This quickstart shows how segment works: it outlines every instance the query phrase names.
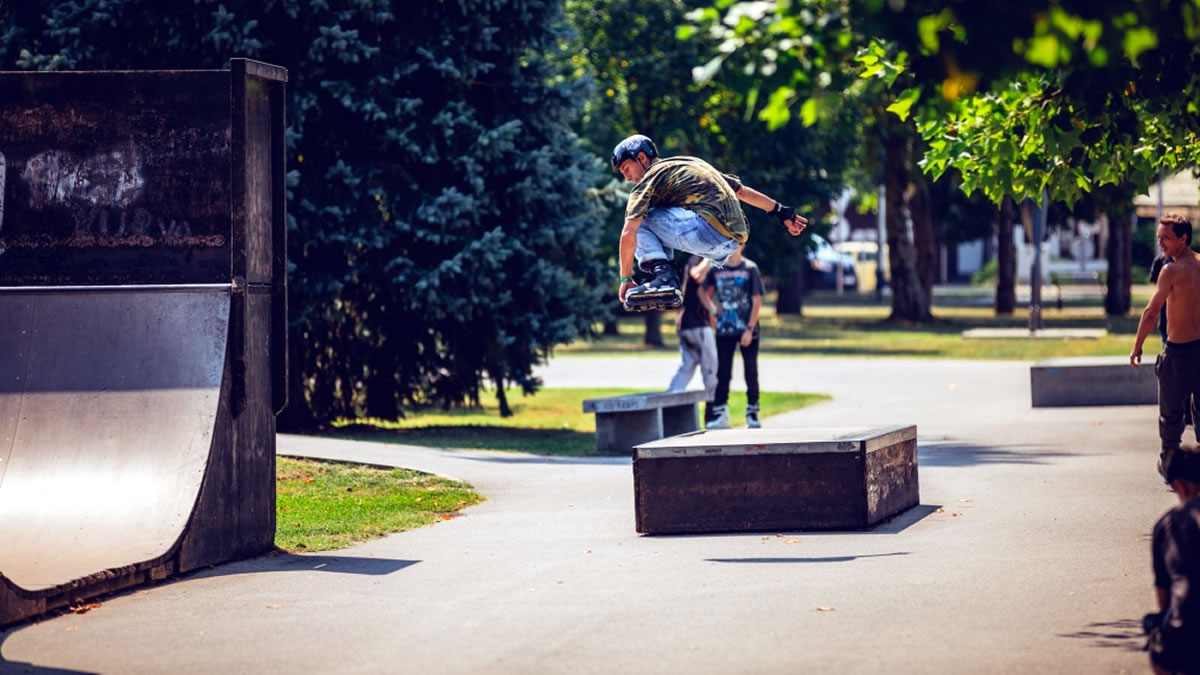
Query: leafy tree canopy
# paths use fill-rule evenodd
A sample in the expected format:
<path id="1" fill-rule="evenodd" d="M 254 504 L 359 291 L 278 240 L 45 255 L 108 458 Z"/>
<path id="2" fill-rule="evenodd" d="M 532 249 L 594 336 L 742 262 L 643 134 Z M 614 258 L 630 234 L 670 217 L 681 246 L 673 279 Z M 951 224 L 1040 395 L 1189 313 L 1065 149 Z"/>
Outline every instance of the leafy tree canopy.
<path id="1" fill-rule="evenodd" d="M 536 389 L 531 367 L 557 345 L 587 332 L 598 314 L 601 270 L 597 257 L 595 213 L 585 195 L 600 169 L 594 157 L 581 152 L 571 126 L 587 90 L 558 66 L 566 61 L 561 3 L 554 0 L 367 0 L 333 4 L 318 0 L 184 0 L 167 4 L 149 0 L 56 0 L 0 4 L 0 65 L 7 68 L 78 69 L 220 68 L 235 56 L 256 58 L 288 67 L 289 246 L 294 386 L 291 401 L 298 424 L 362 415 L 394 417 L 404 404 L 476 401 L 484 379 Z"/>
<path id="2" fill-rule="evenodd" d="M 909 70 L 939 113 L 926 118 L 920 128 L 930 147 L 923 166 L 935 176 L 951 166 L 961 171 L 966 190 L 980 190 L 995 202 L 1007 195 L 1039 198 L 1044 188 L 1055 198 L 1072 203 L 1106 185 L 1135 193 L 1145 190 L 1158 175 L 1200 163 L 1200 97 L 1200 4 L 1194 0 L 1155 2 L 1024 0 L 1012 3 L 946 3 L 923 0 L 899 2 L 855 0 L 866 24 L 888 43 L 877 43 L 870 58 L 886 61 L 885 51 L 903 55 L 902 68 Z M 914 100 L 922 93 L 916 87 L 907 94 Z"/>

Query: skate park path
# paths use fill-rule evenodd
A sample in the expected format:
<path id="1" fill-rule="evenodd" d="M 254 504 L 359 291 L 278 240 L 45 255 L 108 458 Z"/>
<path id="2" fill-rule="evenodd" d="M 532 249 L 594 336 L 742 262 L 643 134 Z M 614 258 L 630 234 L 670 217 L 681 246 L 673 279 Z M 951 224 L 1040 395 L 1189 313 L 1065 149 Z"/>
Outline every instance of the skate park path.
<path id="1" fill-rule="evenodd" d="M 1156 410 L 1151 406 L 1031 409 L 1028 363 L 862 359 L 763 359 L 760 366 L 763 390 L 829 392 L 834 400 L 763 421 L 769 427 L 915 423 L 919 434 L 920 505 L 871 530 L 648 537 L 634 533 L 631 462 L 626 458 L 553 459 L 512 453 L 458 451 L 280 435 L 278 452 L 411 467 L 469 481 L 488 499 L 452 520 L 331 553 L 268 556 L 223 566 L 111 598 L 87 614 L 62 616 L 0 632 L 0 672 L 199 673 L 323 672 L 354 673 L 776 673 L 819 672 L 880 673 L 1141 672 L 1147 669 L 1139 618 L 1154 606 L 1148 537 L 1154 521 L 1175 499 L 1156 477 Z M 663 388 L 678 364 L 674 358 L 559 358 L 539 371 L 547 386 Z"/>

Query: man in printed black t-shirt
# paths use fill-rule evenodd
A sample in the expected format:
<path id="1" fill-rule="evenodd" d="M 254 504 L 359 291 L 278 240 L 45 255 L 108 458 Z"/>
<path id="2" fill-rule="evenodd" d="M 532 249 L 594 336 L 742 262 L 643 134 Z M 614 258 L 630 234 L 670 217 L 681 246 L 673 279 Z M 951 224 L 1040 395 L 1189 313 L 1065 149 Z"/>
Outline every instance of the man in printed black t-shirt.
<path id="1" fill-rule="evenodd" d="M 1146 617 L 1144 623 L 1150 638 L 1147 646 L 1155 673 L 1200 673 L 1200 454 L 1191 449 L 1175 450 L 1165 466 L 1166 477 L 1181 503 L 1164 514 L 1154 527 L 1152 541 L 1154 581 L 1160 612 Z"/>
<path id="2" fill-rule="evenodd" d="M 764 289 L 757 264 L 743 257 L 744 243 L 731 255 L 723 268 L 715 268 L 710 271 L 705 282 L 706 293 L 716 308 L 716 337 L 718 361 L 717 386 L 713 402 L 713 419 L 706 426 L 711 429 L 732 427 L 728 404 L 728 400 L 734 351 L 740 347 L 747 390 L 746 422 L 749 428 L 759 428 L 759 389 L 757 365 L 757 356 L 759 344 L 759 329 L 758 320 Z"/>

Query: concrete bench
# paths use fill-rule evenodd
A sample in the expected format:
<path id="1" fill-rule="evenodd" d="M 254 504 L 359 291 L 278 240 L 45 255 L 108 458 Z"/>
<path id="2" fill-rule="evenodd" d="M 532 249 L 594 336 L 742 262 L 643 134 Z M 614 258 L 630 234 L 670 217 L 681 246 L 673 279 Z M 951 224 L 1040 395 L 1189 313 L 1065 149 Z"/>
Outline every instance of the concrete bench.
<path id="1" fill-rule="evenodd" d="M 1031 366 L 1031 394 L 1033 407 L 1052 407 L 1157 404 L 1157 379 L 1154 372 L 1154 360 L 1152 354 L 1137 368 L 1131 367 L 1127 356 L 1097 357 L 1072 357 L 1045 359 Z"/>
<path id="2" fill-rule="evenodd" d="M 696 404 L 705 399 L 705 392 L 701 390 L 679 392 L 649 392 L 587 400 L 583 401 L 583 412 L 596 414 L 596 452 L 603 454 L 632 454 L 633 447 L 640 443 L 699 430 L 699 420 Z"/>
<path id="3" fill-rule="evenodd" d="M 798 429 L 739 429 L 704 431 L 637 445 L 634 460 L 636 531 L 646 534 L 665 534 L 816 529 L 859 529 L 874 525 L 919 504 L 916 427 L 903 425 L 874 427 L 829 427 Z"/>

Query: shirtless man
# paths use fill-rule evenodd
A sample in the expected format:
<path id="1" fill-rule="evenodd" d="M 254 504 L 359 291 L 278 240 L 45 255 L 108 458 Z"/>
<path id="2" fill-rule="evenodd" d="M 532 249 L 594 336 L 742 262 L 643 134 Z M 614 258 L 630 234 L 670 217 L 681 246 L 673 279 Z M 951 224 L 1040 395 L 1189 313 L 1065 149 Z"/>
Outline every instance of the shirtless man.
<path id="1" fill-rule="evenodd" d="M 1166 466 L 1174 452 L 1179 448 L 1184 427 L 1184 407 L 1194 405 L 1200 390 L 1200 255 L 1191 250 L 1192 225 L 1180 215 L 1170 214 L 1161 218 L 1157 231 L 1158 243 L 1164 254 L 1174 260 L 1162 268 L 1155 290 L 1140 318 L 1137 335 L 1130 356 L 1130 364 L 1135 367 L 1141 362 L 1143 342 L 1153 329 L 1161 308 L 1165 302 L 1167 313 L 1167 342 L 1155 365 L 1159 386 L 1159 430 L 1162 447 L 1159 466 L 1159 474 L 1166 475 Z"/>

